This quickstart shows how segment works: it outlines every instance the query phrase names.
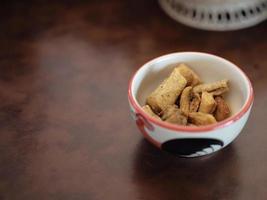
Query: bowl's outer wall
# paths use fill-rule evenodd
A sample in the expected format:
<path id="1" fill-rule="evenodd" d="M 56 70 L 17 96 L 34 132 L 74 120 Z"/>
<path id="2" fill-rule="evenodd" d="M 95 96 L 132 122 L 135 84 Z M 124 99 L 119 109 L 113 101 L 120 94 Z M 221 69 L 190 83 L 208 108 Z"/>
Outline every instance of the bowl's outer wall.
<path id="1" fill-rule="evenodd" d="M 224 126 L 210 131 L 198 132 L 186 132 L 177 130 L 173 130 L 163 127 L 159 126 L 151 121 L 148 121 L 146 117 L 137 112 L 133 107 L 129 101 L 132 117 L 137 122 L 141 118 L 137 116 L 141 115 L 142 119 L 147 121 L 145 124 L 149 123 L 149 128 L 145 125 L 143 126 L 137 125 L 141 132 L 145 137 L 147 139 L 151 142 L 158 147 L 161 147 L 163 143 L 171 140 L 182 139 L 193 139 L 200 138 L 215 139 L 221 141 L 223 145 L 219 148 L 215 149 L 214 152 L 226 146 L 232 142 L 239 134 L 243 128 L 247 121 L 251 110 L 252 104 L 246 113 L 242 117 L 235 121 Z"/>

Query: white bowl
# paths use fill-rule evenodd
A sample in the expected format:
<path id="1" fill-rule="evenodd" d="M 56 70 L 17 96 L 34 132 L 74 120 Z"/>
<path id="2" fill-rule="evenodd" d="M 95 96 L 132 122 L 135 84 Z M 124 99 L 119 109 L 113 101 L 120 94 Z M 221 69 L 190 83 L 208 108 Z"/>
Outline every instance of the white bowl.
<path id="1" fill-rule="evenodd" d="M 175 20 L 189 26 L 201 29 L 208 30 L 221 31 L 236 30 L 249 27 L 257 24 L 267 19 L 267 0 L 192 0 L 188 1 L 182 0 L 159 0 L 160 5 L 165 12 L 171 17 Z"/>
<path id="2" fill-rule="evenodd" d="M 252 86 L 250 81 L 243 71 L 234 64 L 220 57 L 206 53 L 190 52 L 183 52 L 179 53 L 173 53 L 156 58 L 145 64 L 136 72 L 129 83 L 128 96 L 131 112 L 134 119 L 138 127 L 146 139 L 159 148 L 177 155 L 187 157 L 194 157 L 206 155 L 219 150 L 231 143 L 240 133 L 248 119 L 254 98 Z M 172 124 L 158 120 L 146 114 L 141 108 L 145 103 L 146 98 L 172 70 L 178 63 L 186 63 L 199 75 L 204 82 L 211 82 L 223 79 L 228 79 L 230 84 L 230 90 L 225 97 L 231 108 L 232 115 L 224 121 L 211 125 L 195 127 L 191 127 Z"/>

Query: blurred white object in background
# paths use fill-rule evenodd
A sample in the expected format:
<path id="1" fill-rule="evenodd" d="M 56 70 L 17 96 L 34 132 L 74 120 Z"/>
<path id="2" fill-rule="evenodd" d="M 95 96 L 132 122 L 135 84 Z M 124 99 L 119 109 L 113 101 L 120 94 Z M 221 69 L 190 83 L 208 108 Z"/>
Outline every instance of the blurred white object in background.
<path id="1" fill-rule="evenodd" d="M 160 5 L 167 14 L 177 21 L 189 26 L 201 29 L 221 31 L 234 30 L 240 29 L 252 26 L 257 24 L 263 21 L 267 18 L 267 0 L 159 0 Z"/>

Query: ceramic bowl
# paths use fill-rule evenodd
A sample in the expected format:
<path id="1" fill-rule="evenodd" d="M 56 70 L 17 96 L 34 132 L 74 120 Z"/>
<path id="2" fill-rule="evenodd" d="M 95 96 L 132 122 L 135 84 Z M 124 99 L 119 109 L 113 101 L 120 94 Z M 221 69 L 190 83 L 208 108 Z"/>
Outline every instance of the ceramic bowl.
<path id="1" fill-rule="evenodd" d="M 160 5 L 162 8 L 170 17 L 179 22 L 192 27 L 206 30 L 223 31 L 236 30 L 253 26 L 267 19 L 267 0 L 192 0 L 188 1 L 182 0 L 159 0 Z"/>
<path id="2" fill-rule="evenodd" d="M 245 125 L 250 114 L 254 98 L 252 86 L 250 81 L 243 71 L 234 64 L 223 58 L 211 54 L 194 52 L 181 52 L 166 55 L 153 59 L 142 66 L 134 75 L 130 81 L 128 91 L 128 96 L 131 113 L 138 127 L 145 138 L 157 147 L 161 149 L 183 157 L 196 157 L 206 155 L 217 151 L 225 147 L 233 141 L 239 134 Z M 145 105 L 145 99 L 168 75 L 178 63 L 186 63 L 201 77 L 202 81 L 207 83 L 223 79 L 228 79 L 230 84 L 230 90 L 225 97 L 231 109 L 231 116 L 225 120 L 212 125 L 193 127 L 177 125 L 158 120 L 149 116 L 142 110 L 141 106 Z"/>

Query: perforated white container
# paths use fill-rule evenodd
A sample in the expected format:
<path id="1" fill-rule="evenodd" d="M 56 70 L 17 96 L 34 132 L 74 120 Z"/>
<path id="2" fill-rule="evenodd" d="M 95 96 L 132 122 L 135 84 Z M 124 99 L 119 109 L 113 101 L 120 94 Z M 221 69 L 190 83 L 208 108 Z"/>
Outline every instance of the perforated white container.
<path id="1" fill-rule="evenodd" d="M 263 21 L 267 18 L 267 0 L 159 0 L 160 5 L 167 14 L 177 21 L 189 26 L 201 29 L 221 31 L 242 29 L 248 27 L 255 25 Z"/>

